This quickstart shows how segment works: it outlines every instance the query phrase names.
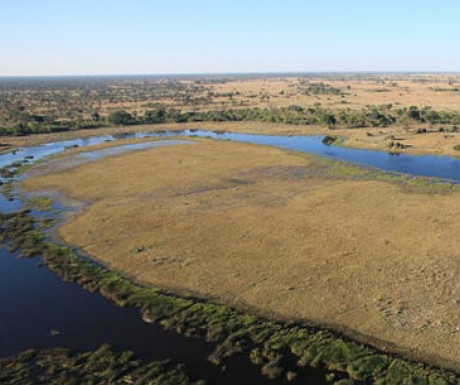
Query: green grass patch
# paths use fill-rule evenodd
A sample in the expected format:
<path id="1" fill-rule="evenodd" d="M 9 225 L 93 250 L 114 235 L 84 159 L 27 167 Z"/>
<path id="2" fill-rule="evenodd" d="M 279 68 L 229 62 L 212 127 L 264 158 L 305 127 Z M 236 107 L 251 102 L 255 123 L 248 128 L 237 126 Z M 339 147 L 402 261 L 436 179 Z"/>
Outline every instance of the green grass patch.
<path id="1" fill-rule="evenodd" d="M 285 150 L 307 159 L 312 163 L 305 168 L 305 175 L 318 178 L 346 180 L 383 181 L 396 184 L 401 187 L 414 192 L 433 193 L 460 192 L 460 184 L 452 180 L 433 177 L 417 176 L 395 172 L 387 171 L 372 167 L 363 167 L 349 162 L 330 159 L 311 154 L 308 154 L 297 151 Z"/>
<path id="2" fill-rule="evenodd" d="M 228 181 L 228 182 L 233 184 L 242 185 L 246 185 L 250 183 L 249 181 L 245 179 L 231 178 L 226 180 Z"/>
<path id="3" fill-rule="evenodd" d="M 46 197 L 32 197 L 27 200 L 26 207 L 30 208 L 34 208 L 39 212 L 43 212 L 51 210 L 53 202 L 52 198 Z"/>

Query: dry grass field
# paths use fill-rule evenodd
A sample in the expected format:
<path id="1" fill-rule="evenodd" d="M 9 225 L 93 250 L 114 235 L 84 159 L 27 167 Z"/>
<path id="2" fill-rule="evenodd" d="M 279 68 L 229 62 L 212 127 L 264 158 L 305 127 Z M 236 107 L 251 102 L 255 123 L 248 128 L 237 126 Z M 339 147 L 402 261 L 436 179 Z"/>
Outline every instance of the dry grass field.
<path id="1" fill-rule="evenodd" d="M 460 239 L 457 234 L 460 215 L 460 196 L 458 192 L 429 193 L 406 189 L 390 182 L 329 179 L 309 176 L 314 163 L 310 157 L 263 146 L 197 139 L 196 143 L 139 151 L 104 159 L 57 173 L 43 165 L 46 173 L 24 181 L 26 190 L 57 190 L 86 204 L 84 210 L 71 218 L 59 229 L 63 240 L 79 247 L 98 260 L 144 283 L 181 292 L 188 292 L 236 307 L 290 319 L 305 319 L 352 331 L 396 345 L 404 349 L 460 362 L 460 280 Z"/>
<path id="2" fill-rule="evenodd" d="M 458 110 L 460 101 L 460 79 L 458 74 L 386 74 L 350 75 L 316 74 L 318 75 L 302 76 L 288 75 L 276 77 L 270 76 L 224 77 L 214 79 L 204 78 L 199 80 L 185 79 L 178 80 L 183 87 L 190 92 L 191 98 L 166 97 L 158 98 L 151 101 L 169 108 L 177 108 L 183 110 L 212 110 L 218 108 L 237 108 L 258 107 L 262 108 L 287 107 L 292 105 L 309 106 L 319 103 L 321 106 L 336 109 L 350 108 L 359 109 L 368 105 L 376 105 L 391 104 L 404 107 L 417 106 L 430 106 L 437 110 Z M 121 108 L 139 115 L 143 114 L 150 100 L 132 101 L 102 102 L 102 110 Z M 315 94 L 308 90 L 308 86 L 321 83 L 340 90 L 339 95 L 327 94 Z M 101 104 L 93 104 L 93 109 Z"/>
<path id="3" fill-rule="evenodd" d="M 458 110 L 460 101 L 460 91 L 458 91 L 458 76 L 444 75 L 409 75 L 403 76 L 394 74 L 382 77 L 366 78 L 361 79 L 352 76 L 347 79 L 341 77 L 319 76 L 308 79 L 293 77 L 235 80 L 222 83 L 205 84 L 215 92 L 222 95 L 231 93 L 235 106 L 242 102 L 245 106 L 264 107 L 286 107 L 292 105 L 308 106 L 319 102 L 324 107 L 357 109 L 369 105 L 377 105 L 390 104 L 407 107 L 413 106 L 430 106 L 438 110 Z M 340 90 L 343 94 L 335 95 L 317 95 L 306 92 L 307 86 L 321 82 Z M 218 100 L 222 103 L 228 103 L 228 97 L 221 96 Z"/>
<path id="4" fill-rule="evenodd" d="M 95 103 L 91 108 L 101 108 L 103 116 L 112 110 L 121 108 L 134 114 L 142 115 L 151 103 L 185 111 L 198 111 L 213 110 L 217 108 L 248 108 L 257 107 L 262 108 L 285 107 L 294 105 L 305 106 L 321 105 L 335 110 L 347 108 L 360 109 L 368 105 L 378 105 L 391 104 L 397 107 L 430 106 L 437 110 L 458 111 L 460 102 L 460 79 L 458 75 L 442 74 L 376 74 L 363 77 L 352 75 L 319 75 L 304 77 L 289 75 L 277 77 L 234 77 L 210 80 L 206 78 L 199 80 L 182 79 L 178 81 L 185 91 L 184 95 L 167 96 L 150 100 L 134 101 L 124 101 Z M 308 86 L 323 83 L 328 86 L 339 90 L 340 94 L 317 94 L 308 90 Z"/>

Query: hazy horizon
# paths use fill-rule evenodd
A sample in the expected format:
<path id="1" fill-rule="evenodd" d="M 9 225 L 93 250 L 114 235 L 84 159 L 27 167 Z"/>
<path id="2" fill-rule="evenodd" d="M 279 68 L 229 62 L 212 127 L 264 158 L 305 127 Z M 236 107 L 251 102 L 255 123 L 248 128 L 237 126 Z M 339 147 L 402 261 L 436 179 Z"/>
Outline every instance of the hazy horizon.
<path id="1" fill-rule="evenodd" d="M 394 71 L 287 71 L 265 72 L 259 72 L 255 71 L 251 72 L 211 72 L 179 73 L 127 73 L 87 74 L 73 74 L 51 75 L 0 75 L 0 80 L 9 79 L 23 79 L 46 78 L 95 78 L 99 77 L 103 78 L 118 77 L 174 77 L 225 76 L 274 76 L 272 77 L 291 75 L 299 76 L 306 75 L 348 75 L 346 74 L 355 75 L 375 75 L 386 74 L 390 75 L 407 74 L 421 74 L 460 75 L 460 71 L 399 71 Z"/>
<path id="2" fill-rule="evenodd" d="M 254 0 L 249 2 L 234 1 L 229 4 L 221 1 L 196 0 L 192 3 L 184 0 L 158 1 L 137 0 L 131 2 L 102 0 L 97 2 L 83 0 L 77 3 L 65 3 L 54 0 L 35 1 L 29 0 L 10 1 L 0 0 L 0 8 L 3 18 L 0 28 L 0 45 L 2 56 L 0 63 L 0 77 L 85 76 L 148 76 L 303 73 L 458 73 L 460 61 L 460 37 L 458 33 L 460 9 L 460 3 L 453 0 L 439 0 L 435 6 L 427 0 L 401 2 L 394 0 L 369 2 L 362 0 L 320 2 L 289 0 L 283 2 Z"/>

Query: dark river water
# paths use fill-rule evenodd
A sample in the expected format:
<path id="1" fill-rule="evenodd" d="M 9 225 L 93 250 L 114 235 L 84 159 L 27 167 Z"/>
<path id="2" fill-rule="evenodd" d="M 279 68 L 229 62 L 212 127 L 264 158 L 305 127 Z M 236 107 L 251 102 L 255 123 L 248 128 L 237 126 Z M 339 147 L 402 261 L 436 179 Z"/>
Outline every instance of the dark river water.
<path id="1" fill-rule="evenodd" d="M 185 337 L 173 332 L 166 331 L 158 325 L 143 323 L 138 310 L 117 307 L 100 295 L 88 292 L 75 284 L 64 282 L 61 278 L 40 265 L 40 258 L 22 259 L 0 246 L 0 356 L 12 355 L 26 349 L 64 347 L 76 350 L 95 349 L 103 343 L 109 343 L 113 348 L 133 351 L 145 359 L 171 359 L 185 363 L 192 377 L 205 379 L 210 384 L 280 384 L 289 383 L 283 378 L 272 382 L 260 374 L 260 369 L 250 363 L 248 357 L 236 356 L 225 362 L 225 368 L 215 366 L 205 359 L 214 348 L 202 339 Z M 179 133 L 188 136 L 207 136 L 276 146 L 309 152 L 328 157 L 380 168 L 391 171 L 460 180 L 460 160 L 433 156 L 394 156 L 381 152 L 346 149 L 322 144 L 320 137 L 292 137 L 251 135 L 187 130 Z M 69 145 L 87 146 L 119 138 L 139 138 L 160 135 L 148 133 L 135 133 L 123 136 L 105 136 L 56 142 L 38 146 L 24 148 L 12 153 L 0 155 L 0 168 L 30 155 L 36 160 L 62 151 Z M 118 152 L 164 145 L 160 143 L 149 142 L 79 155 L 80 159 L 86 158 L 90 160 L 98 157 L 111 155 Z M 319 369 L 309 369 L 290 384 L 310 383 L 319 385 L 326 384 L 325 373 Z M 0 193 L 0 212 L 16 211 L 22 206 L 19 200 L 8 201 Z M 161 133 L 161 137 L 177 135 L 178 131 Z M 59 331 L 58 335 L 52 336 L 51 330 Z M 179 141 L 170 144 L 183 143 Z"/>

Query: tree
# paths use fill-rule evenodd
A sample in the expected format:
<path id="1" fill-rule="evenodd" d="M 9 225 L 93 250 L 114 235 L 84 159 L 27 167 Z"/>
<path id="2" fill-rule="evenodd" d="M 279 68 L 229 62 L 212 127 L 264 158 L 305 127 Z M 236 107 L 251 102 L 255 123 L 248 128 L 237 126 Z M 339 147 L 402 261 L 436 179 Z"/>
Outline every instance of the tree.
<path id="1" fill-rule="evenodd" d="M 149 123 L 164 123 L 166 119 L 166 112 L 164 108 L 163 107 L 155 110 L 150 110 L 145 112 L 145 121 Z"/>
<path id="2" fill-rule="evenodd" d="M 108 120 L 111 123 L 117 125 L 126 125 L 134 123 L 134 119 L 133 119 L 132 115 L 125 111 L 115 111 L 109 115 Z"/>

